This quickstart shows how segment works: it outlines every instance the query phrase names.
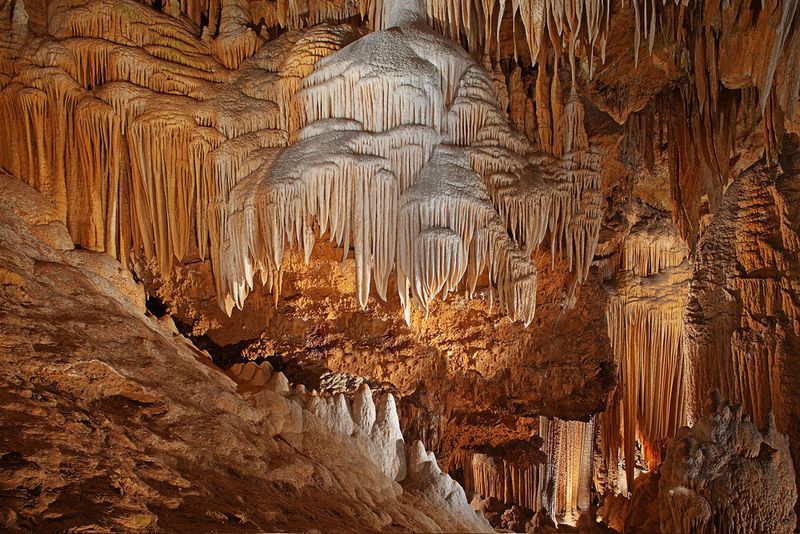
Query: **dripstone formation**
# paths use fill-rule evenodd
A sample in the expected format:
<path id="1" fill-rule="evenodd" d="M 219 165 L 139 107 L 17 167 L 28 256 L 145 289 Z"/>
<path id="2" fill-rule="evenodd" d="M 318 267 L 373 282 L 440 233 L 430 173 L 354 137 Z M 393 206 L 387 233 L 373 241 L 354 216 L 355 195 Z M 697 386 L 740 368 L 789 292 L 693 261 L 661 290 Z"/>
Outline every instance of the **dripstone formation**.
<path id="1" fill-rule="evenodd" d="M 796 527 L 800 437 L 800 15 L 797 1 L 462 0 L 0 0 L 0 528 L 13 532 L 143 531 L 392 531 L 793 532 Z"/>

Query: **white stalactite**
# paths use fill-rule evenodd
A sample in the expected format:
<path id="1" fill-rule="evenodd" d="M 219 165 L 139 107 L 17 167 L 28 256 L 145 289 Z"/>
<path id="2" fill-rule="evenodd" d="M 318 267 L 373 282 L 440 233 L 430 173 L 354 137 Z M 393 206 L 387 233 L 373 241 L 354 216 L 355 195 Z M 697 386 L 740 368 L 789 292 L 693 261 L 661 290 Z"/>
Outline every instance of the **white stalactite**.
<path id="1" fill-rule="evenodd" d="M 462 289 L 472 296 L 482 272 L 488 273 L 490 300 L 496 295 L 506 315 L 529 324 L 535 311 L 536 270 L 528 255 L 550 234 L 553 255 L 565 253 L 579 280 L 585 280 L 599 229 L 597 164 L 582 132 L 582 108 L 577 101 L 563 146 L 573 150 L 559 160 L 538 154 L 522 132 L 512 126 L 505 114 L 509 94 L 459 46 L 425 29 L 423 5 L 415 0 L 380 7 L 385 21 L 400 27 L 367 35 L 344 48 L 358 33 L 341 26 L 320 26 L 306 32 L 285 34 L 260 51 L 238 48 L 238 34 L 249 31 L 242 1 L 221 2 L 218 39 L 198 39 L 189 21 L 164 16 L 134 1 L 93 0 L 80 5 L 54 0 L 49 31 L 59 38 L 18 61 L 20 74 L 0 92 L 0 125 L 17 134 L 0 151 L 1 164 L 51 197 L 62 212 L 75 241 L 92 250 L 104 250 L 126 261 L 131 251 L 157 260 L 164 273 L 192 252 L 211 259 L 220 303 L 228 313 L 241 306 L 258 278 L 278 295 L 285 249 L 300 247 L 309 262 L 316 239 L 325 234 L 345 250 L 354 249 L 359 303 L 366 306 L 372 286 L 386 299 L 391 273 L 397 272 L 397 286 L 409 320 L 412 302 L 426 311 L 432 299 Z M 291 17 L 292 3 L 278 3 L 284 17 Z M 192 13 L 214 6 L 197 3 Z"/>

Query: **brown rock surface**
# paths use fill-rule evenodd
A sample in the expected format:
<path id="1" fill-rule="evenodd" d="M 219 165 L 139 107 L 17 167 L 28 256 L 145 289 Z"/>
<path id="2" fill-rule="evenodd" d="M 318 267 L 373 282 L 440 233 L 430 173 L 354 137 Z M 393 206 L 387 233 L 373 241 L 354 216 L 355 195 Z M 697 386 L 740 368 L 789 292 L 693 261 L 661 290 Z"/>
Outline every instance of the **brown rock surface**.
<path id="1" fill-rule="evenodd" d="M 662 532 L 707 532 L 711 531 L 794 532 L 797 519 L 794 510 L 797 499 L 797 490 L 787 436 L 776 431 L 774 419 L 770 420 L 764 432 L 759 431 L 741 407 L 721 400 L 718 392 L 714 392 L 708 413 L 701 417 L 691 429 L 683 427 L 671 444 L 660 470 L 661 476 L 658 486 L 658 504 Z"/>
<path id="2" fill-rule="evenodd" d="M 761 429 L 767 424 L 769 411 L 774 413 L 778 431 L 789 434 L 793 458 L 800 458 L 800 416 L 797 396 L 800 389 L 800 364 L 796 357 L 800 350 L 800 327 L 798 293 L 800 278 L 800 247 L 797 211 L 800 193 L 796 162 L 796 140 L 787 141 L 786 159 L 781 169 L 774 171 L 756 165 L 736 179 L 727 192 L 719 212 L 712 221 L 699 247 L 697 265 L 690 287 L 685 324 L 685 335 L 688 359 L 693 370 L 694 388 L 698 395 L 717 387 L 724 397 L 739 403 Z M 699 401 L 691 410 L 695 421 L 699 416 Z"/>

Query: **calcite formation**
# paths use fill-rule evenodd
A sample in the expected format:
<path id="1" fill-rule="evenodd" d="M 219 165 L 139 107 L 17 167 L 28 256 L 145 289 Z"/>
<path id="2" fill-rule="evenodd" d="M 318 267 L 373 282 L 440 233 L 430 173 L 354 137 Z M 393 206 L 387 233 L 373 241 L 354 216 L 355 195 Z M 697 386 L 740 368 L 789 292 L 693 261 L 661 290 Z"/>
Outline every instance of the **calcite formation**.
<path id="1" fill-rule="evenodd" d="M 362 384 L 351 398 L 340 392 L 333 395 L 321 395 L 315 390 L 309 393 L 303 384 L 291 385 L 285 375 L 279 371 L 274 372 L 267 361 L 259 365 L 250 361 L 246 364 L 235 364 L 228 371 L 242 388 L 269 389 L 298 404 L 333 434 L 358 450 L 373 461 L 384 475 L 390 479 L 402 483 L 407 492 L 426 506 L 449 511 L 459 522 L 452 526 L 457 529 L 467 531 L 483 531 L 489 527 L 482 517 L 474 515 L 469 508 L 463 488 L 440 470 L 434 454 L 426 451 L 421 441 L 417 440 L 411 446 L 406 446 L 400 427 L 395 400 L 391 393 L 382 395 L 376 403 L 368 385 Z"/>
<path id="2" fill-rule="evenodd" d="M 535 309 L 536 270 L 520 249 L 530 252 L 550 232 L 553 250 L 564 248 L 580 279 L 585 279 L 599 228 L 596 163 L 588 152 L 578 102 L 570 102 L 575 124 L 562 137 L 569 154 L 561 163 L 536 157 L 531 142 L 511 128 L 497 104 L 490 78 L 457 46 L 430 32 L 413 2 L 382 7 L 386 20 L 401 30 L 375 32 L 336 52 L 356 35 L 344 28 L 330 27 L 279 39 L 265 46 L 234 74 L 229 71 L 255 52 L 240 36 L 249 35 L 235 3 L 222 5 L 219 36 L 211 43 L 195 37 L 179 19 L 153 27 L 155 13 L 133 1 L 126 3 L 52 4 L 49 33 L 64 40 L 37 48 L 40 56 L 49 48 L 73 52 L 21 59 L 17 74 L 2 91 L 4 128 L 10 132 L 28 123 L 2 155 L 3 166 L 51 196 L 68 221 L 73 239 L 89 249 L 107 251 L 124 260 L 132 247 L 158 259 L 163 271 L 187 256 L 192 239 L 201 258 L 208 254 L 214 265 L 219 299 L 227 312 L 242 305 L 257 276 L 279 293 L 284 248 L 302 246 L 309 260 L 316 237 L 326 233 L 347 252 L 353 242 L 360 302 L 365 307 L 373 280 L 379 296 L 386 298 L 388 278 L 397 263 L 397 287 L 408 318 L 412 298 L 425 309 L 433 297 L 455 291 L 464 276 L 470 293 L 485 269 L 496 286 L 501 306 L 512 319 L 530 323 Z M 78 127 L 80 135 L 65 134 L 66 125 Z M 508 226 L 517 240 L 507 237 Z"/>
<path id="3" fill-rule="evenodd" d="M 590 508 L 593 462 L 593 441 L 595 430 L 594 422 L 566 421 L 555 418 L 539 417 L 538 432 L 542 439 L 539 455 L 522 455 L 510 444 L 506 445 L 513 457 L 506 458 L 498 456 L 496 451 L 461 450 L 456 453 L 452 468 L 461 471 L 465 488 L 482 499 L 494 499 L 508 505 L 518 505 L 530 510 L 544 510 L 548 517 L 556 517 L 567 523 L 574 524 L 582 512 Z"/>
<path id="4" fill-rule="evenodd" d="M 653 469 L 660 461 L 660 442 L 674 435 L 678 428 L 687 422 L 687 403 L 692 394 L 689 390 L 689 370 L 682 345 L 683 313 L 686 302 L 689 277 L 688 248 L 665 218 L 649 209 L 631 228 L 621 247 L 620 263 L 615 275 L 607 312 L 609 336 L 618 363 L 619 379 L 617 390 L 609 399 L 606 410 L 602 417 L 603 447 L 607 455 L 607 465 L 612 468 L 618 464 L 620 450 L 625 458 L 626 487 L 633 485 L 637 441 L 643 445 L 647 462 Z"/>
<path id="5" fill-rule="evenodd" d="M 776 430 L 774 418 L 770 418 L 762 433 L 739 406 L 723 401 L 716 391 L 711 400 L 708 413 L 699 419 L 692 428 L 682 428 L 670 445 L 661 472 L 658 495 L 662 532 L 690 531 L 699 532 L 745 531 L 760 532 L 792 532 L 796 524 L 794 505 L 797 499 L 797 490 L 787 437 Z"/>
<path id="6" fill-rule="evenodd" d="M 489 530 L 790 531 L 796 528 L 797 482 L 792 460 L 800 460 L 800 316 L 800 106 L 800 16 L 796 1 L 512 0 L 0 0 L 0 428 L 0 526 L 11 531 L 293 530 L 478 531 Z M 710 415 L 700 408 L 712 389 L 714 395 Z"/>

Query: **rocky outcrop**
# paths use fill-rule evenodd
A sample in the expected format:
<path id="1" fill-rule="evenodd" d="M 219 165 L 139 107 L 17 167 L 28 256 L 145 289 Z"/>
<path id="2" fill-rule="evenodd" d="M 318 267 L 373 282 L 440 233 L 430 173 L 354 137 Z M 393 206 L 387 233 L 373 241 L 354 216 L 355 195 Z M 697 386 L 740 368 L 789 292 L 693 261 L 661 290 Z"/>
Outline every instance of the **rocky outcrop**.
<path id="1" fill-rule="evenodd" d="M 760 431 L 740 406 L 721 400 L 718 392 L 712 396 L 708 412 L 690 428 L 684 426 L 670 445 L 660 472 L 658 499 L 661 532 L 794 532 L 797 522 L 794 507 L 797 500 L 795 473 L 789 449 L 788 437 L 776 430 L 774 419 L 770 418 L 764 432 Z"/>
<path id="2" fill-rule="evenodd" d="M 800 366 L 795 356 L 800 350 L 800 305 L 798 301 L 800 277 L 800 245 L 797 209 L 800 197 L 796 162 L 796 145 L 790 138 L 787 142 L 787 157 L 780 169 L 772 170 L 757 164 L 736 179 L 727 191 L 720 207 L 699 245 L 696 268 L 691 282 L 684 327 L 688 361 L 692 369 L 693 389 L 700 394 L 712 388 L 718 388 L 724 397 L 740 404 L 759 427 L 764 428 L 769 420 L 768 414 L 773 412 L 778 431 L 789 435 L 793 457 L 800 458 L 800 416 L 798 398 L 800 387 Z M 692 420 L 699 418 L 700 406 L 697 402 L 690 410 Z"/>

